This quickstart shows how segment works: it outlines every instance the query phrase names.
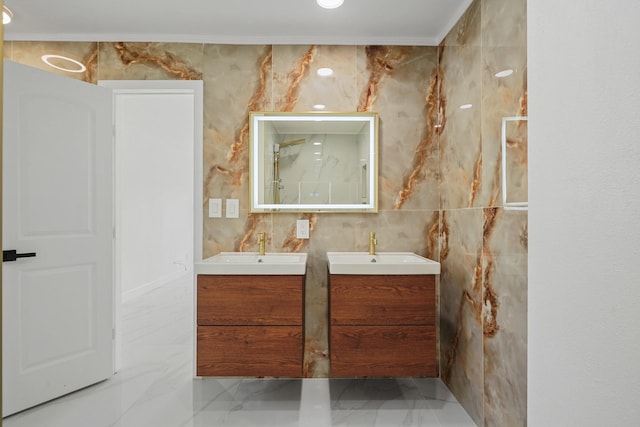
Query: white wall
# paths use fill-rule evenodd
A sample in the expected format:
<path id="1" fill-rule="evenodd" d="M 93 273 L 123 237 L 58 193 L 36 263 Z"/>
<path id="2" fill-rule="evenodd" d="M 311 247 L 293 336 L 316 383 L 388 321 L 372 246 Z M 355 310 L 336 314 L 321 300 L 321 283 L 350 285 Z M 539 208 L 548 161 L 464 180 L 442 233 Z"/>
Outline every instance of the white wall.
<path id="1" fill-rule="evenodd" d="M 640 419 L 640 27 L 640 2 L 633 0 L 534 0 L 528 2 L 529 166 L 529 303 L 528 381 L 529 426 L 637 426 Z"/>
<path id="2" fill-rule="evenodd" d="M 123 298 L 146 287 L 160 284 L 191 271 L 193 260 L 194 219 L 193 206 L 194 105 L 193 94 L 128 94 L 116 94 L 117 149 L 119 185 L 119 228 L 121 259 L 120 274 Z"/>

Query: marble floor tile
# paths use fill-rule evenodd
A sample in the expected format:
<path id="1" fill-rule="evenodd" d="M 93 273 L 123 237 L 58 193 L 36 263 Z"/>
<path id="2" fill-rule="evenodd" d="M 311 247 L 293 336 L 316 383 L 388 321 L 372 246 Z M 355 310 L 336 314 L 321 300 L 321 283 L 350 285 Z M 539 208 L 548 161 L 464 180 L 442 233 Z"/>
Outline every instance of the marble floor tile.
<path id="1" fill-rule="evenodd" d="M 193 286 L 191 278 L 187 277 L 158 288 L 123 305 L 123 367 L 111 379 L 4 419 L 2 424 L 6 427 L 148 427 L 271 426 L 275 427 L 400 426 L 476 426 L 439 379 L 302 379 L 194 378 L 193 363 Z"/>

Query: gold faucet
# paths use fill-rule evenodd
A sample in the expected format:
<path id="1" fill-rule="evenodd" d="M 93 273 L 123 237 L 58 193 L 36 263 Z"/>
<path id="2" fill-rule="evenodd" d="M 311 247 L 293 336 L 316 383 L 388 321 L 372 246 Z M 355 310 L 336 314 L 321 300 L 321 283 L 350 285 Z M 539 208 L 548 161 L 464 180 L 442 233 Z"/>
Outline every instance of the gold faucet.
<path id="1" fill-rule="evenodd" d="M 375 232 L 370 232 L 369 249 L 369 255 L 375 255 L 375 247 L 377 243 L 377 240 L 375 236 Z"/>
<path id="2" fill-rule="evenodd" d="M 258 235 L 259 251 L 259 255 L 265 255 L 265 232 L 260 232 Z"/>

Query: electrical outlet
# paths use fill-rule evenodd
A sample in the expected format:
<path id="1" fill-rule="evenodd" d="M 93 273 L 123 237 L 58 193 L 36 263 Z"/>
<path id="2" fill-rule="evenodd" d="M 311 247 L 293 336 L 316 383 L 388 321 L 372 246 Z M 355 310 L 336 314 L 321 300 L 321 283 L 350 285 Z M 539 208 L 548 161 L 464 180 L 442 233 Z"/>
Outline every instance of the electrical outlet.
<path id="1" fill-rule="evenodd" d="M 226 199 L 226 218 L 239 218 L 239 199 Z"/>
<path id="2" fill-rule="evenodd" d="M 296 238 L 301 239 L 309 239 L 310 230 L 309 229 L 309 220 L 297 220 Z"/>
<path id="3" fill-rule="evenodd" d="M 209 217 L 212 218 L 221 218 L 222 216 L 222 200 L 218 198 L 219 199 L 209 199 Z"/>

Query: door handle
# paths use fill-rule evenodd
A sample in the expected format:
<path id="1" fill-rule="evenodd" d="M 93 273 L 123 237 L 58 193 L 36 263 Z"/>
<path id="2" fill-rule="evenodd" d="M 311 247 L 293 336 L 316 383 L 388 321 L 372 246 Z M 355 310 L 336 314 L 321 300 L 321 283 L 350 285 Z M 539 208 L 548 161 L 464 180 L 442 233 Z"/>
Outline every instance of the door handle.
<path id="1" fill-rule="evenodd" d="M 17 250 L 3 250 L 3 262 L 8 262 L 15 261 L 19 258 L 35 257 L 36 253 L 35 252 L 25 253 L 17 253 Z"/>

